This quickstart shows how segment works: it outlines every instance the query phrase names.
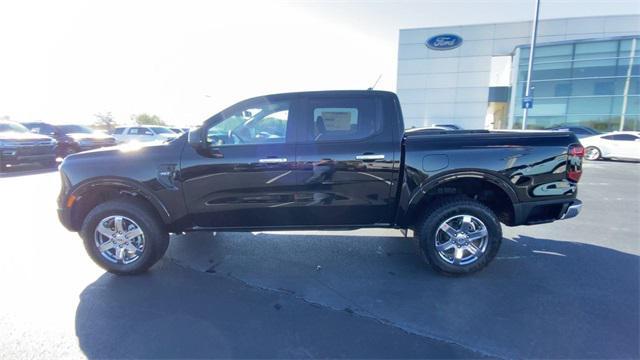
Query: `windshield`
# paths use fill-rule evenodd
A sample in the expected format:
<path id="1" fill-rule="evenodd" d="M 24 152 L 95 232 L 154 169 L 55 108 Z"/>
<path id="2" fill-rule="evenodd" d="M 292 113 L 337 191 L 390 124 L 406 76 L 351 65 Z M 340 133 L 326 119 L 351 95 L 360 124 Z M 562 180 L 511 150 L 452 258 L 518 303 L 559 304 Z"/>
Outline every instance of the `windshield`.
<path id="1" fill-rule="evenodd" d="M 89 134 L 95 132 L 90 128 L 85 126 L 77 125 L 60 125 L 62 126 L 58 126 L 59 131 L 64 134 L 77 133 L 82 133 Z"/>
<path id="2" fill-rule="evenodd" d="M 24 126 L 20 124 L 14 123 L 0 123 L 0 132 L 15 132 L 22 133 L 29 132 L 29 129 L 28 129 Z"/>
<path id="3" fill-rule="evenodd" d="M 151 127 L 152 130 L 157 134 L 174 134 L 174 132 L 167 128 L 161 127 Z"/>

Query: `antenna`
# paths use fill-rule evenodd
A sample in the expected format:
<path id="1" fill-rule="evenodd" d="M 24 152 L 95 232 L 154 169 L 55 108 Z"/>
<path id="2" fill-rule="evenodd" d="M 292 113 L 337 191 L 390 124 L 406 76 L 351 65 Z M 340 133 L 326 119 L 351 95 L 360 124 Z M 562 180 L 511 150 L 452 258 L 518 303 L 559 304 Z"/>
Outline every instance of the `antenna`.
<path id="1" fill-rule="evenodd" d="M 368 89 L 369 91 L 373 90 L 381 78 L 382 76 L 382 72 L 378 77 L 374 84 L 370 87 Z"/>

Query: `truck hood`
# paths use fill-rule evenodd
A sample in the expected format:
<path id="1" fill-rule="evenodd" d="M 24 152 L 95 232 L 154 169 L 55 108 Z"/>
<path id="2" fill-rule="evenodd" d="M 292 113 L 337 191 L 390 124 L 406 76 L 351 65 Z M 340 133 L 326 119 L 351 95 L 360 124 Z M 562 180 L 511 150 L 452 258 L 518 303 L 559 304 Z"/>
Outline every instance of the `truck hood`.
<path id="1" fill-rule="evenodd" d="M 0 132 L 0 140 L 19 140 L 17 141 L 26 140 L 48 140 L 52 139 L 51 137 L 44 135 L 37 134 L 29 132 Z"/>
<path id="2" fill-rule="evenodd" d="M 98 133 L 70 133 L 65 135 L 77 141 L 84 140 L 104 140 L 115 139 L 111 136 L 106 134 Z"/>

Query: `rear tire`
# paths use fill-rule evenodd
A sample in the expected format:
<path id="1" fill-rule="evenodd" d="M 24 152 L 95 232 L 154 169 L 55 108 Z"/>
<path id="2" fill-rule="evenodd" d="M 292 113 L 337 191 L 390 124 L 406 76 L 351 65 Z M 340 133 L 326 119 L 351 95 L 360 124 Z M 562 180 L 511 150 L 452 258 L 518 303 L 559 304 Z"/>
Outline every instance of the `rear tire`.
<path id="1" fill-rule="evenodd" d="M 146 271 L 158 261 L 166 252 L 169 242 L 169 235 L 153 208 L 142 202 L 133 198 L 111 200 L 97 206 L 89 212 L 84 221 L 80 232 L 86 251 L 95 263 L 109 272 L 120 275 L 132 275 L 141 273 Z"/>
<path id="2" fill-rule="evenodd" d="M 585 154 L 584 158 L 587 160 L 593 161 L 601 159 L 602 154 L 600 149 L 594 146 L 590 146 L 585 149 Z"/>
<path id="3" fill-rule="evenodd" d="M 470 274 L 480 270 L 489 264 L 496 255 L 500 247 L 502 239 L 501 226 L 499 220 L 492 210 L 479 202 L 465 197 L 452 197 L 437 201 L 426 209 L 424 219 L 416 226 L 416 236 L 423 259 L 437 272 L 452 275 Z"/>

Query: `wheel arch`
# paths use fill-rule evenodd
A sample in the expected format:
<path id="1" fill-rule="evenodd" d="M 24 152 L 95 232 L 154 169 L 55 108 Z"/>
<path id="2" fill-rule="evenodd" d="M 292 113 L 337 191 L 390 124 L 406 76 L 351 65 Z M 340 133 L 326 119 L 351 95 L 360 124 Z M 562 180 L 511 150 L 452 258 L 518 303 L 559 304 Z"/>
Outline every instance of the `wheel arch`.
<path id="1" fill-rule="evenodd" d="M 514 204 L 518 202 L 517 194 L 510 184 L 499 176 L 482 171 L 474 170 L 465 170 L 444 174 L 427 180 L 415 190 L 409 200 L 404 221 L 401 225 L 407 227 L 413 226 L 419 219 L 419 215 L 433 202 L 444 197 L 465 195 L 479 201 L 487 206 L 499 216 L 501 222 L 511 226 L 515 220 L 515 211 Z"/>
<path id="2" fill-rule="evenodd" d="M 135 199 L 144 204 L 158 216 L 165 225 L 170 224 L 172 219 L 171 214 L 167 208 L 152 192 L 148 190 L 141 184 L 131 180 L 113 177 L 105 178 L 90 179 L 79 184 L 70 192 L 69 197 L 73 196 L 74 201 L 71 207 L 71 224 L 74 229 L 80 229 L 87 214 L 96 206 L 106 201 L 117 198 L 130 197 Z"/>

